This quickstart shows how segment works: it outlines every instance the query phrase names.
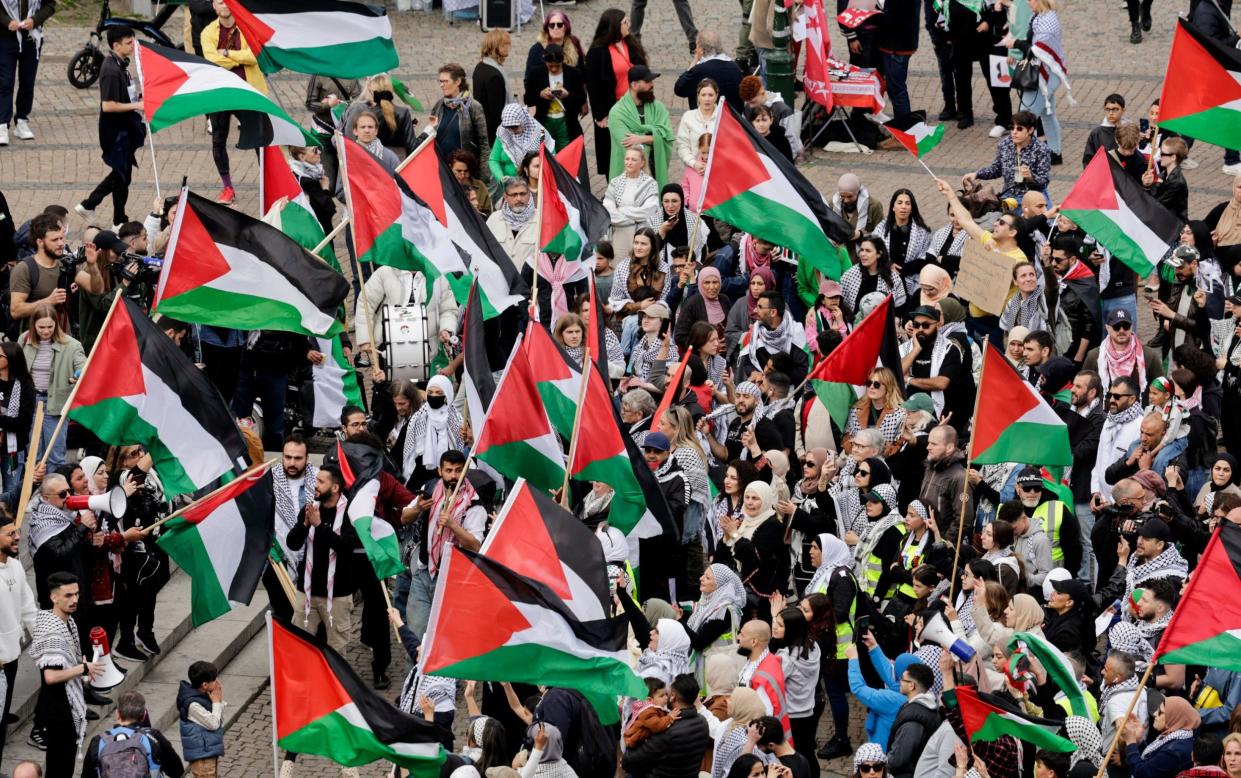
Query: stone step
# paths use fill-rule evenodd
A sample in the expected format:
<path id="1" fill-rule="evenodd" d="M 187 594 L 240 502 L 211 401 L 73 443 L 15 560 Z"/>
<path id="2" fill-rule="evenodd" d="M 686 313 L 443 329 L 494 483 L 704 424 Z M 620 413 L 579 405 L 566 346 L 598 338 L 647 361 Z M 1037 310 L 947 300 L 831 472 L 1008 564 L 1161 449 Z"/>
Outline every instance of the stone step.
<path id="1" fill-rule="evenodd" d="M 177 571 L 160 593 L 157 601 L 155 632 L 161 648 L 160 654 L 143 663 L 115 660 L 129 671 L 124 681 L 106 694 L 114 700 L 124 691 L 136 689 L 146 696 L 154 724 L 159 727 L 176 721 L 175 698 L 177 687 L 190 663 L 204 659 L 226 668 L 263 627 L 263 615 L 267 608 L 267 599 L 263 590 L 258 591 L 251 605 L 236 608 L 227 614 L 195 629 L 190 621 L 190 579 L 183 571 Z M 32 661 L 23 655 L 15 688 L 13 710 L 22 721 L 10 730 L 0 771 L 7 773 L 19 760 L 30 759 L 43 763 L 43 753 L 27 743 L 38 690 L 38 677 Z M 102 717 L 88 727 L 87 738 L 112 724 L 114 706 L 92 708 Z"/>

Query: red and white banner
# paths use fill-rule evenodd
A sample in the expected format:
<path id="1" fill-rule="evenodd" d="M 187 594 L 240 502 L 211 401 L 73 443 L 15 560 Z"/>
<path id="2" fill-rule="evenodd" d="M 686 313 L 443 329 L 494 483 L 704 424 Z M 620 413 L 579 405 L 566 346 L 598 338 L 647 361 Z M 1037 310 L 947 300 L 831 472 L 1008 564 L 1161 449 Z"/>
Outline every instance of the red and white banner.
<path id="1" fill-rule="evenodd" d="M 878 10 L 866 10 L 858 8 L 851 8 L 838 15 L 837 22 L 843 27 L 849 29 L 855 29 L 868 19 L 880 13 Z"/>
<path id="2" fill-rule="evenodd" d="M 802 17 L 806 32 L 805 45 L 806 57 L 803 84 L 807 97 L 823 106 L 829 113 L 833 108 L 834 102 L 830 80 L 828 60 L 830 52 L 830 35 L 828 29 L 822 0 L 807 0 L 803 6 Z"/>

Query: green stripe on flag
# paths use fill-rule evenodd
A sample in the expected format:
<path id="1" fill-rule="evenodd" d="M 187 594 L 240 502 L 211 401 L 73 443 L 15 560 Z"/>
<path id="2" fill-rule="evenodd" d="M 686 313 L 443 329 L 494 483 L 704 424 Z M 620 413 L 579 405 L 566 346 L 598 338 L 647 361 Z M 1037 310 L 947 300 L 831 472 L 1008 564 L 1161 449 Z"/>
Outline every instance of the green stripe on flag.
<path id="1" fill-rule="evenodd" d="M 1072 452 L 1067 443 L 1067 433 L 1061 428 L 1046 424 L 1019 421 L 1009 425 L 992 446 L 976 455 L 972 461 L 977 464 L 988 464 L 1011 462 L 1035 465 L 1053 463 L 1072 464 Z"/>
<path id="2" fill-rule="evenodd" d="M 206 484 L 195 484 L 180 462 L 159 438 L 157 429 L 139 414 L 136 408 L 122 398 L 116 397 L 103 400 L 98 403 L 73 409 L 70 413 L 70 418 L 88 428 L 102 441 L 111 445 L 143 445 L 152 457 L 156 469 L 168 495 L 176 495 L 192 493 Z"/>
<path id="3" fill-rule="evenodd" d="M 364 516 L 353 520 L 355 531 L 359 538 L 364 550 L 374 569 L 377 578 L 382 579 L 398 575 L 407 569 L 400 559 L 400 545 L 394 530 L 382 519 L 372 516 Z M 380 524 L 386 525 L 380 528 Z"/>
<path id="4" fill-rule="evenodd" d="M 611 657 L 581 657 L 536 642 L 502 646 L 496 649 L 435 670 L 435 676 L 476 680 L 523 680 L 574 689 L 585 694 L 590 693 L 605 695 L 639 697 L 645 694 L 645 683 L 625 664 Z"/>
<path id="5" fill-rule="evenodd" d="M 161 314 L 192 322 L 212 322 L 216 325 L 244 330 L 273 329 L 315 335 L 335 335 L 345 331 L 340 321 L 334 321 L 327 333 L 310 333 L 303 322 L 303 312 L 292 306 L 272 298 L 216 289 L 205 285 L 173 297 L 160 299 L 159 310 Z"/>
<path id="6" fill-rule="evenodd" d="M 410 775 L 419 778 L 433 778 L 439 776 L 443 759 L 441 755 L 433 755 L 427 747 L 425 756 L 405 754 L 380 741 L 368 727 L 351 722 L 342 712 L 344 708 L 327 714 L 280 738 L 277 745 L 293 753 L 322 755 L 343 766 L 358 767 L 382 760 L 394 762 L 412 771 Z M 353 712 L 360 718 L 360 713 L 352 703 Z"/>
<path id="7" fill-rule="evenodd" d="M 593 461 L 572 476 L 577 481 L 598 481 L 612 487 L 615 493 L 609 510 L 608 523 L 628 536 L 646 513 L 645 496 L 633 470 L 634 465 L 626 455 L 619 454 L 610 457 Z"/>
<path id="8" fill-rule="evenodd" d="M 1149 275 L 1155 267 L 1141 246 L 1129 236 L 1127 232 L 1118 225 L 1103 212 L 1095 210 L 1067 210 L 1062 213 L 1079 226 L 1088 234 L 1096 238 L 1099 244 L 1108 248 L 1112 255 L 1119 259 L 1131 269 L 1143 277 Z"/>
<path id="9" fill-rule="evenodd" d="M 156 543 L 174 562 L 188 574 L 191 580 L 191 614 L 193 626 L 197 627 L 230 611 L 232 607 L 225 591 L 221 588 L 219 578 L 211 557 L 196 526 L 183 518 L 174 518 L 165 525 Z M 279 543 L 273 543 L 273 548 L 278 547 Z"/>
<path id="10" fill-rule="evenodd" d="M 818 223 L 809 219 L 799 211 L 747 190 L 707 210 L 708 214 L 775 244 L 791 249 L 797 253 L 799 260 L 807 261 L 830 279 L 839 280 L 847 264 L 841 258 L 842 249 L 829 240 Z"/>
<path id="11" fill-rule="evenodd" d="M 561 465 L 552 461 L 535 447 L 523 441 L 493 446 L 475 456 L 489 464 L 502 474 L 511 478 L 523 477 L 533 486 L 548 490 L 558 489 L 563 485 L 565 472 Z"/>
<path id="12" fill-rule="evenodd" d="M 334 43 L 326 46 L 311 46 L 292 48 L 263 47 L 258 53 L 257 59 L 264 73 L 273 73 L 283 68 L 300 73 L 331 73 L 337 78 L 363 78 L 398 67 L 399 60 L 392 38 L 375 37 L 363 41 Z"/>
<path id="13" fill-rule="evenodd" d="M 858 399 L 851 385 L 841 383 L 824 381 L 815 379 L 810 382 L 816 396 L 827 409 L 832 419 L 842 432 L 846 427 L 851 406 Z"/>

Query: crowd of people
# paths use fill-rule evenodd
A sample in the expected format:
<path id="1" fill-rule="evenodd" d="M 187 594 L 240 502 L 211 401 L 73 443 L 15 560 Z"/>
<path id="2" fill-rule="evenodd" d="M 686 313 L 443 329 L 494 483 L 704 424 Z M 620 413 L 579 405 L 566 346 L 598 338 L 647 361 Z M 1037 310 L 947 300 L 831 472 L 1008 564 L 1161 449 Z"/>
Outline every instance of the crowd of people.
<path id="1" fill-rule="evenodd" d="M 387 597 L 345 512 L 342 469 L 332 453 L 312 465 L 313 432 L 296 411 L 311 367 L 327 358 L 306 336 L 157 321 L 205 373 L 239 422 L 255 463 L 277 449 L 275 534 L 297 594 L 290 602 L 272 570 L 263 578 L 272 606 L 343 654 L 359 641 L 369 648 L 371 683 L 406 711 L 433 721 L 450 753 L 443 775 L 598 776 L 619 765 L 628 776 L 818 777 L 826 760 L 849 758 L 855 778 L 1080 778 L 1104 768 L 1111 778 L 1241 777 L 1241 676 L 1227 669 L 1160 664 L 1153 654 L 1215 526 L 1241 517 L 1241 175 L 1227 200 L 1203 215 L 1188 212 L 1189 138 L 1152 130 L 1159 103 L 1138 123 L 1127 120 L 1124 94 L 1108 94 L 1080 161 L 1105 152 L 1185 225 L 1178 241 L 1145 279 L 1051 205 L 1051 167 L 1064 164 L 1056 94 L 1071 98 L 1057 0 L 987 1 L 976 18 L 967 4 L 888 0 L 881 14 L 845 31 L 852 65 L 880 69 L 897 118 L 911 112 L 905 80 L 923 20 L 936 54 L 944 104 L 938 120 L 973 125 L 971 73 L 993 54 L 1039 63 L 1037 80 L 1023 90 L 993 89 L 995 161 L 953 183 L 937 180 L 940 201 L 921 204 L 909 188 L 881 194 L 850 172 L 823 199 L 850 228 L 847 271 L 828 279 L 789 249 L 698 211 L 716 116 L 730 107 L 791 162 L 815 139 L 766 79 L 773 43 L 771 2 L 744 0 L 747 20 L 732 56 L 717 31 L 696 29 L 687 2 L 675 4 L 694 57 L 673 90 L 688 103 L 674 126 L 639 34 L 643 9 L 603 11 L 586 46 L 561 6 L 547 10 L 518 85 L 506 66 L 514 40 L 501 29 L 484 34 L 474 72 L 452 62 L 437 69 L 438 98 L 422 124 L 387 73 L 359 80 L 311 76 L 304 105 L 322 139 L 343 131 L 391 171 L 428 137 L 517 269 L 542 276 L 538 318 L 570 361 L 578 362 L 600 309 L 612 395 L 620 419 L 656 478 L 674 526 L 641 542 L 641 583 L 633 577 L 631 541 L 608 523 L 611 486 L 576 482 L 565 500 L 598 537 L 614 590 L 612 615 L 629 622 L 634 666 L 650 693 L 620 702 L 620 727 L 603 727 L 582 695 L 570 689 L 454 680 L 411 671 L 393 685 L 390 629 L 397 627 L 412 668 L 430 617 L 444 544 L 479 550 L 508 484 L 467 464 L 480 419 L 469 418 L 461 385 L 463 310 L 446 280 L 392 267 L 358 268 L 366 291 L 344 349 L 367 389 L 365 406 L 345 406 L 335 438 L 383 453 L 377 517 L 396 526 L 406 567 Z M 17 522 L 0 514 L 0 653 L 10 706 L 24 635 L 42 680 L 30 743 L 47 751 L 46 776 L 71 776 L 93 707 L 113 701 L 90 687 L 93 632 L 100 629 L 123 669 L 158 654 L 155 601 L 171 570 L 150 526 L 175 508 L 142 446 L 105 447 L 77 425 L 57 424 L 116 295 L 150 301 L 148 263 L 167 247 L 177 200 L 157 200 L 142 221 L 130 220 L 127 195 L 144 128 L 129 68 L 134 36 L 115 28 L 100 78 L 100 141 L 109 176 L 82 202 L 51 205 L 22 224 L 0 220 L 0 258 L 8 262 L 5 333 L 0 352 L 3 503 L 13 513 L 28 468 L 35 487 L 25 525 L 36 591 L 25 586 Z M 967 457 L 984 349 L 995 347 L 1066 424 L 1074 464 L 1057 475 L 1036 461 L 974 466 Z M 585 282 L 560 279 L 538 247 L 539 150 L 557 151 L 590 136 L 610 228 L 587 264 L 602 305 L 593 309 Z M 161 734 L 142 728 L 142 696 L 120 695 L 114 726 L 86 747 L 82 775 L 107 776 L 101 762 L 137 739 L 153 770 L 213 776 L 225 743 L 218 668 L 194 663 L 177 697 L 185 765 Z M 0 126 L 28 137 L 34 66 L 27 57 L 55 3 L 4 3 L 0 36 Z M 841 405 L 810 374 L 887 298 L 898 321 L 899 361 L 877 364 Z M 1057 725 L 1077 750 L 1058 754 L 1008 736 L 971 743 L 956 691 L 966 686 Z M 226 3 L 190 3 L 186 44 L 263 91 L 263 76 Z M 398 379 L 373 346 L 384 306 L 423 306 L 435 362 L 426 380 Z M 988 311 L 957 295 L 955 283 L 970 240 L 1012 260 L 1011 284 L 1001 311 Z M 336 152 L 325 146 L 290 149 L 292 167 L 327 232 L 343 211 Z M 488 356 L 497 379 L 529 314 L 520 305 L 487 323 Z M 223 204 L 235 201 L 227 144 L 232 114 L 209 116 Z M 1234 44 L 1226 0 L 1194 0 L 1190 20 Z M 123 489 L 125 515 L 69 507 L 69 499 Z M 1064 657 L 1074 677 L 1051 673 L 1021 642 L 1039 640 Z M 1129 2 L 1135 44 L 1149 25 L 1150 2 Z M 464 745 L 451 734 L 460 699 L 470 715 Z M 24 460 L 32 436 L 48 454 L 46 466 Z M 945 632 L 970 647 L 967 662 L 941 644 Z M 981 180 L 1000 181 L 997 197 L 979 196 Z M 284 755 L 281 778 L 296 775 L 296 754 Z M 1154 661 L 1153 681 L 1138 695 L 1138 679 Z M 112 217 L 98 220 L 94 209 L 111 196 Z M 85 218 L 79 251 L 67 242 Z M 1084 695 L 1088 716 L 1065 702 Z M 1241 173 L 1232 150 L 1224 172 Z"/>

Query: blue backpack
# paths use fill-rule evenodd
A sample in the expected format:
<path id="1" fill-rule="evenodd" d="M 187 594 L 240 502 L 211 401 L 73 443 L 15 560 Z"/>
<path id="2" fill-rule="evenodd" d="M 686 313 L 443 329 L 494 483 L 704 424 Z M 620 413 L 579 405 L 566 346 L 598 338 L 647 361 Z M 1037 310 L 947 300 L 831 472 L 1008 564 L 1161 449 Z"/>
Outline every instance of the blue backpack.
<path id="1" fill-rule="evenodd" d="M 160 773 L 159 767 L 154 760 L 149 736 L 141 729 L 118 726 L 101 735 L 98 754 L 99 778 L 149 778 Z"/>

